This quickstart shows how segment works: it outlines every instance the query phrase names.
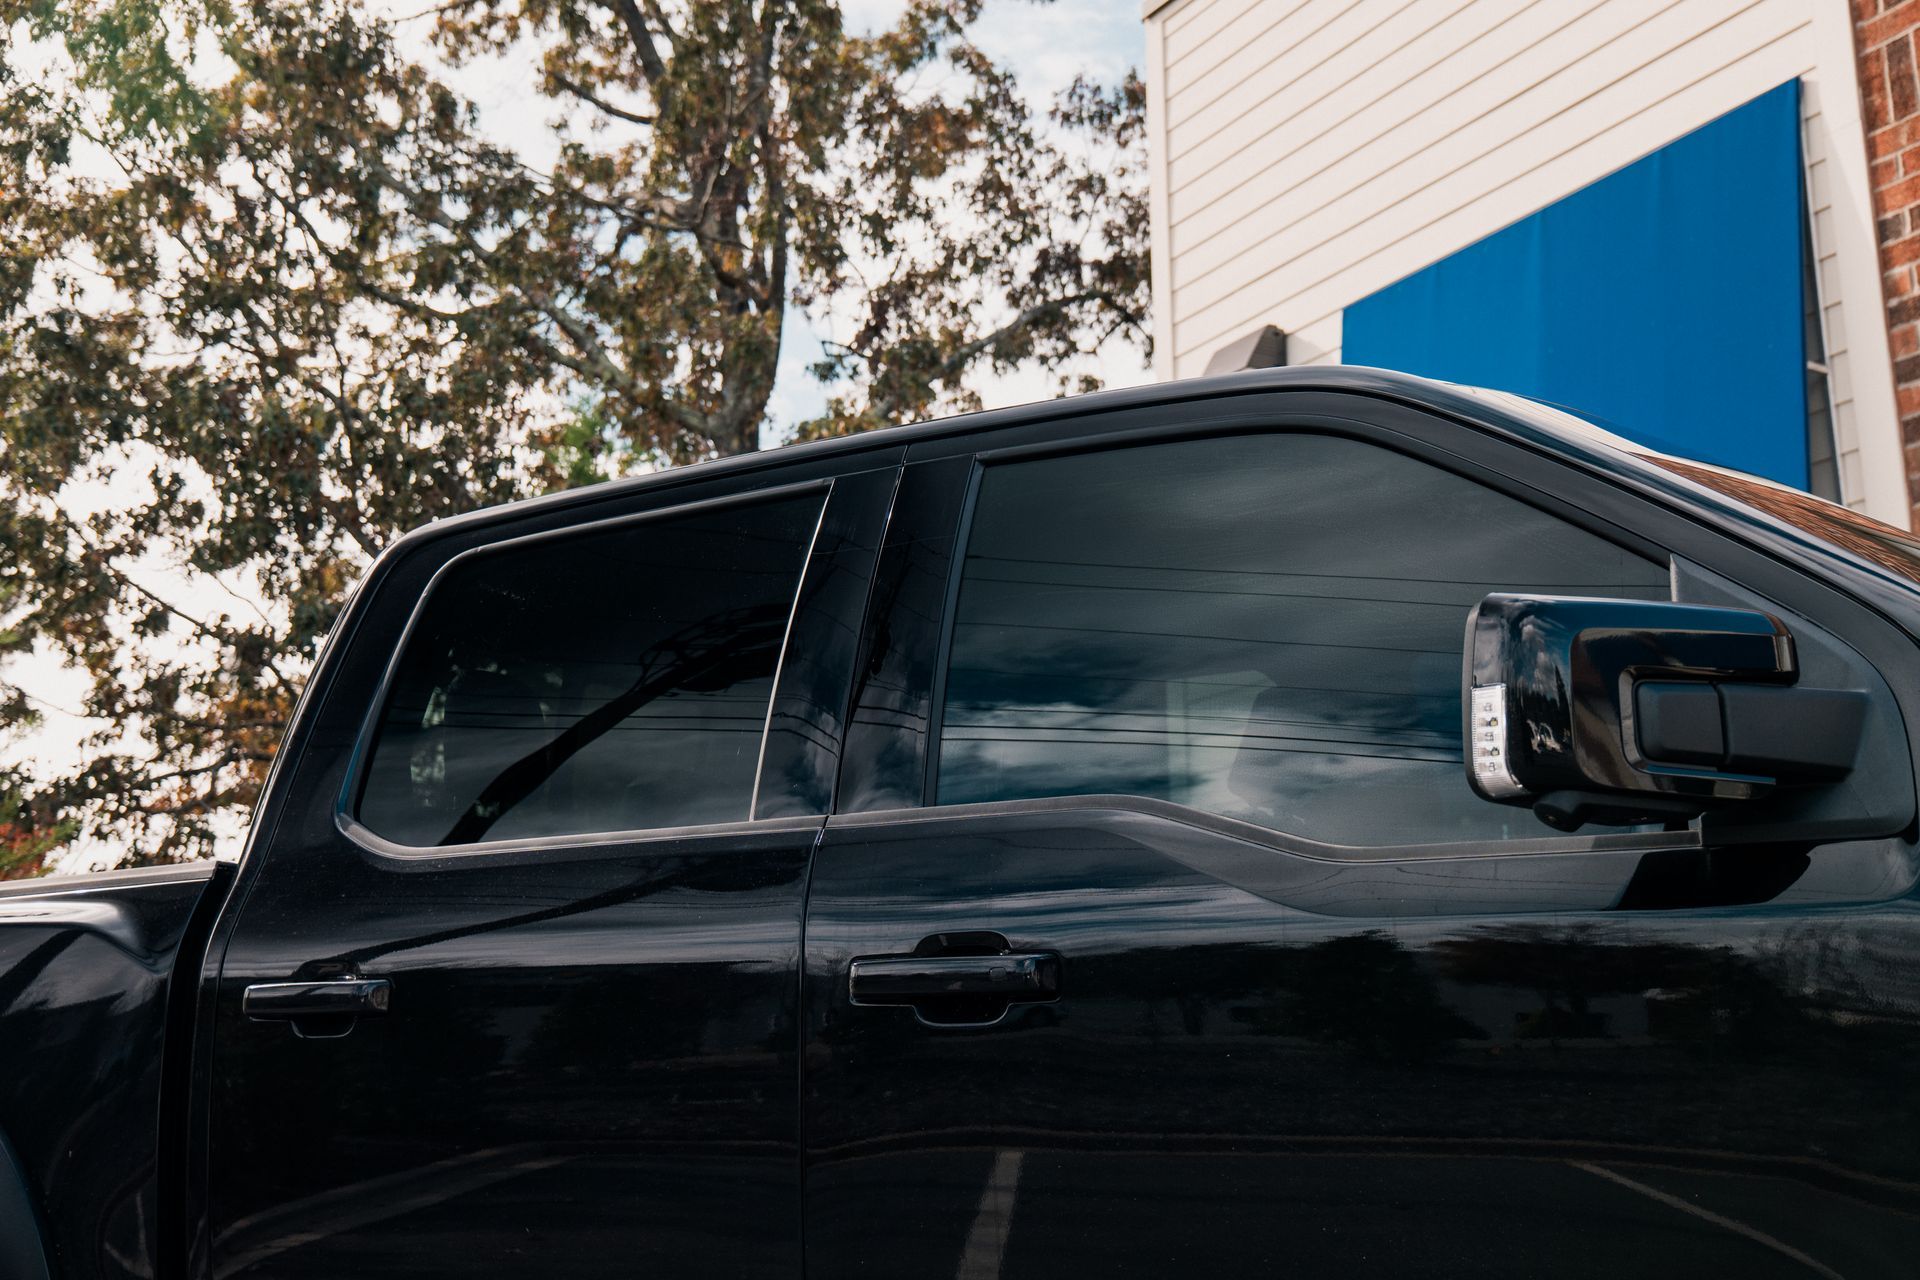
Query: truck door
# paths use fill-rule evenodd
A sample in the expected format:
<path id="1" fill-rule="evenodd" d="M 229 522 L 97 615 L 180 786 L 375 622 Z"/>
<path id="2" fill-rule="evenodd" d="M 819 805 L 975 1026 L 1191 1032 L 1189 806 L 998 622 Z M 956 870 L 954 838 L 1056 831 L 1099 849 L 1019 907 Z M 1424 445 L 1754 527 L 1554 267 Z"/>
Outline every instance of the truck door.
<path id="1" fill-rule="evenodd" d="M 1913 662 L 1911 643 L 1835 593 L 1580 472 L 1415 410 L 1301 393 L 1026 430 L 912 455 L 880 564 L 840 796 L 817 856 L 807 910 L 803 1107 L 810 1276 L 1502 1275 L 1904 1275 L 1920 1243 L 1920 1115 L 1908 1084 L 1920 1039 L 1920 920 L 1913 909 L 1912 764 L 1895 695 L 1875 671 Z M 1794 840 L 1760 827 L 1718 838 L 1710 827 L 1560 830 L 1472 795 L 1462 772 L 1461 647 L 1468 611 L 1491 591 L 1765 605 L 1792 629 L 1809 673 L 1874 693 L 1873 768 Z"/>
<path id="2" fill-rule="evenodd" d="M 200 1261 L 215 1277 L 794 1275 L 800 1265 L 796 1144 L 796 981 L 805 877 L 835 775 L 854 631 L 896 469 L 873 451 L 835 472 L 818 463 L 764 480 L 645 486 L 586 506 L 545 504 L 403 544 L 316 681 L 318 706 L 290 743 L 272 824 L 245 860 L 237 914 L 223 923 L 207 1110 Z"/>

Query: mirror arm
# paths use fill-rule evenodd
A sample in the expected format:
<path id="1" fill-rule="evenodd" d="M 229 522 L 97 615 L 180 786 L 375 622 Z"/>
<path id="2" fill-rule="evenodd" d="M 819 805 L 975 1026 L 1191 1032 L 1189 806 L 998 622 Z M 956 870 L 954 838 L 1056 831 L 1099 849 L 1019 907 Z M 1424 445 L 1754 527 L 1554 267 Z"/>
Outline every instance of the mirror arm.
<path id="1" fill-rule="evenodd" d="M 1702 813 L 1702 805 L 1695 799 L 1651 794 L 1630 795 L 1567 789 L 1547 793 L 1534 800 L 1532 810 L 1541 821 L 1558 830 L 1572 832 L 1589 823 L 1612 826 L 1633 826 L 1656 823 L 1681 827 Z"/>

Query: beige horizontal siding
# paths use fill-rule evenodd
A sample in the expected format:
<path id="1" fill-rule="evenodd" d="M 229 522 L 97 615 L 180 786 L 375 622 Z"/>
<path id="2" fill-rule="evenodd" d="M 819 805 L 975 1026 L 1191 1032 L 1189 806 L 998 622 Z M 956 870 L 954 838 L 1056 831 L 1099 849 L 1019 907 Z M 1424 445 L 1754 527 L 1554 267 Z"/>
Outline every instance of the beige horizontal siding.
<path id="1" fill-rule="evenodd" d="M 1395 45 L 1359 78 L 1331 63 L 1290 79 L 1243 124 L 1232 122 L 1202 137 L 1193 129 L 1176 134 L 1169 169 L 1170 188 L 1183 208 L 1198 211 L 1226 199 L 1242 216 L 1263 197 L 1250 192 L 1246 200 L 1232 202 L 1234 189 L 1281 171 L 1288 190 L 1318 174 L 1329 162 L 1357 146 L 1370 143 L 1464 86 L 1465 81 L 1448 70 L 1446 61 L 1475 47 L 1530 7 L 1525 0 L 1450 0 L 1447 4 L 1422 6 L 1403 24 Z M 1582 0 L 1566 0 L 1566 21 L 1580 13 Z M 1589 8 L 1601 0 L 1583 0 Z"/>
<path id="2" fill-rule="evenodd" d="M 1168 24 L 1165 46 L 1170 85 L 1186 86 L 1240 50 L 1258 32 L 1248 29 L 1259 23 L 1260 30 L 1269 29 L 1311 4 L 1313 0 L 1216 0 L 1212 3 L 1189 4 Z M 1193 20 L 1180 24 L 1179 17 L 1191 15 Z M 1254 9 L 1259 11 L 1251 20 L 1246 16 Z"/>
<path id="3" fill-rule="evenodd" d="M 1162 26 L 1168 63 L 1177 61 L 1241 18 L 1248 10 L 1258 6 L 1265 6 L 1271 14 L 1304 4 L 1309 0 L 1288 0 L 1285 6 L 1274 6 L 1267 0 L 1199 0 L 1194 3 L 1175 4 L 1166 9 Z"/>
<path id="4" fill-rule="evenodd" d="M 1846 0 L 1175 0 L 1150 10 L 1147 33 L 1157 369 L 1164 378 L 1198 374 L 1219 346 L 1269 322 L 1289 333 L 1289 359 L 1302 364 L 1339 360 L 1344 307 L 1562 198 L 1792 78 L 1802 79 L 1809 207 L 1833 394 L 1838 465 L 1848 502 L 1905 523 L 1904 492 L 1886 476 L 1903 474 L 1869 201 Z"/>
<path id="5" fill-rule="evenodd" d="M 1515 172 L 1513 152 L 1484 154 L 1469 165 L 1428 180 L 1419 163 L 1410 161 L 1400 173 L 1418 180 L 1391 198 L 1374 202 L 1364 189 L 1234 256 L 1231 268 L 1180 282 L 1180 253 L 1174 247 L 1174 306 L 1180 322 L 1175 348 L 1176 358 L 1213 341 L 1280 297 L 1313 315 L 1345 305 L 1432 262 L 1640 157 L 1639 143 L 1615 130 L 1591 132 L 1591 116 L 1607 114 L 1611 103 L 1603 101 L 1541 126 L 1527 138 L 1530 167 Z M 1672 91 L 1639 113 L 1651 128 L 1687 130 L 1702 106 L 1722 102 L 1729 81 L 1753 96 L 1794 75 L 1795 58 L 1776 46 L 1743 55 L 1737 63 L 1707 69 L 1697 81 L 1683 79 L 1695 66 L 1655 67 L 1647 73 Z M 1371 239 L 1378 246 L 1361 258 L 1351 252 L 1356 236 Z"/>
<path id="6" fill-rule="evenodd" d="M 1280 166 L 1212 204 L 1183 204 L 1178 187 L 1169 192 L 1171 280 L 1177 324 L 1176 361 L 1262 309 L 1265 296 L 1297 298 L 1341 276 L 1352 296 L 1328 300 L 1340 306 L 1543 206 L 1808 68 L 1801 16 L 1770 0 L 1723 3 L 1611 0 L 1588 16 L 1638 19 L 1611 29 L 1581 21 L 1557 33 L 1554 55 L 1535 51 L 1475 80 L 1367 144 L 1349 149 L 1315 176 L 1274 198 L 1263 189 L 1289 181 L 1288 167 Z M 1557 73 L 1519 87 L 1512 74 L 1533 75 L 1543 64 Z"/>
<path id="7" fill-rule="evenodd" d="M 1343 55 L 1366 44 L 1410 8 L 1417 7 L 1423 0 L 1371 0 L 1366 4 L 1347 7 L 1312 3 L 1255 7 L 1237 25 L 1214 39 L 1226 55 L 1212 63 L 1200 54 L 1167 66 L 1168 124 L 1177 151 L 1188 136 L 1204 136 L 1224 127 L 1233 127 L 1272 96 L 1277 88 L 1270 70 L 1284 60 L 1296 74 L 1311 75 L 1324 68 L 1348 65 Z M 1274 11 L 1283 15 L 1263 28 L 1258 22 Z"/>

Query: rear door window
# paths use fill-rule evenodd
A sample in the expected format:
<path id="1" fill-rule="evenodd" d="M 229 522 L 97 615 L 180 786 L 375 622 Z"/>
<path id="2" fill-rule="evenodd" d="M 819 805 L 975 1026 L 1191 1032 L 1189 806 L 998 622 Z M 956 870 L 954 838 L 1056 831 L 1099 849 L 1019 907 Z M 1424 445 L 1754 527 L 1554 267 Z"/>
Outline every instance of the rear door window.
<path id="1" fill-rule="evenodd" d="M 456 558 L 436 579 L 410 631 L 384 701 L 358 807 L 358 819 L 376 834 L 406 846 L 431 846 L 744 821 L 752 812 L 762 741 L 785 636 L 823 500 L 814 494 L 765 502 L 706 506 L 562 534 L 538 536 Z"/>

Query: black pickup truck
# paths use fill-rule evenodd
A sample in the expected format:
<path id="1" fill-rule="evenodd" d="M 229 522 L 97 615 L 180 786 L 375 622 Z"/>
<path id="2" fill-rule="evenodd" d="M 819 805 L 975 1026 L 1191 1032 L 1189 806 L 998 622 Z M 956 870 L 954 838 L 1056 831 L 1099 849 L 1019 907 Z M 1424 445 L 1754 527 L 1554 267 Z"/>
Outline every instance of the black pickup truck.
<path id="1" fill-rule="evenodd" d="M 15 1280 L 139 1277 L 1064 1276 L 1920 1275 L 1920 872 L 1912 726 L 1920 722 L 1920 542 L 1844 509 L 1761 480 L 1653 454 L 1533 402 L 1368 370 L 1300 368 L 1096 395 L 673 470 L 446 521 L 404 537 L 372 567 L 319 659 L 238 861 L 9 885 L 0 898 L 0 1275 Z"/>

